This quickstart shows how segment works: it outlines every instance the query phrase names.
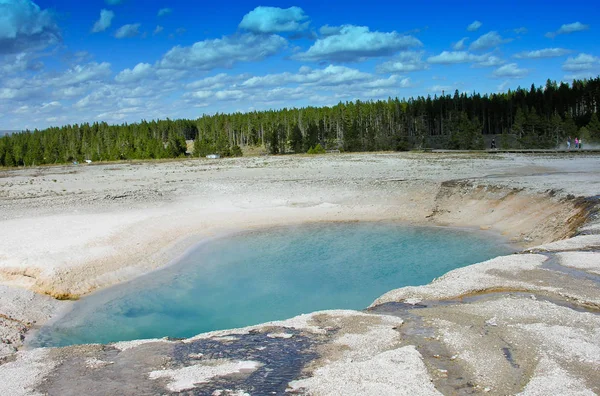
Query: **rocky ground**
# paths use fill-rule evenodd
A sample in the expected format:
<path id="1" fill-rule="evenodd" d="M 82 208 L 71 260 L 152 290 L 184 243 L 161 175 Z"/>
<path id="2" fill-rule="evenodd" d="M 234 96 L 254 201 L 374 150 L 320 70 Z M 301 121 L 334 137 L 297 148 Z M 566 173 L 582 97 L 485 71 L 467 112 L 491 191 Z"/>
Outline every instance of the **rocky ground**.
<path id="1" fill-rule="evenodd" d="M 531 155 L 387 153 L 346 155 L 259 157 L 237 159 L 86 165 L 0 171 L 0 379 L 0 394 L 285 394 L 531 394 L 600 394 L 600 288 L 600 220 L 597 212 L 600 187 L 600 156 L 576 153 L 547 156 Z M 150 340 L 125 343 L 18 351 L 27 332 L 69 306 L 71 299 L 164 266 L 203 238 L 241 229 L 315 221 L 391 220 L 422 224 L 475 227 L 496 233 L 522 247 L 524 252 L 453 271 L 427 285 L 389 291 L 363 311 L 326 311 L 250 328 L 201 335 L 187 340 Z"/>

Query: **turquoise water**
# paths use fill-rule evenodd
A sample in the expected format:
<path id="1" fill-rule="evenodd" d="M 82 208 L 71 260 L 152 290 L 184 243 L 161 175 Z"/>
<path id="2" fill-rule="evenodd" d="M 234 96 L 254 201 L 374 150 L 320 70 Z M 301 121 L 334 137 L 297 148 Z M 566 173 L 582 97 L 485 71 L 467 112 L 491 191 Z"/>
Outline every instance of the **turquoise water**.
<path id="1" fill-rule="evenodd" d="M 489 235 L 461 230 L 404 226 L 392 223 L 336 223 L 277 228 L 240 234 L 213 240 L 198 246 L 176 264 L 126 283 L 93 294 L 75 303 L 73 309 L 63 317 L 39 331 L 32 343 L 37 346 L 61 346 L 86 343 L 103 343 L 135 339 L 168 337 L 189 337 L 202 332 L 244 326 L 292 317 L 298 314 L 327 309 L 363 309 L 384 292 L 403 286 L 426 284 L 450 270 L 512 252 L 502 241 L 492 239 Z"/>

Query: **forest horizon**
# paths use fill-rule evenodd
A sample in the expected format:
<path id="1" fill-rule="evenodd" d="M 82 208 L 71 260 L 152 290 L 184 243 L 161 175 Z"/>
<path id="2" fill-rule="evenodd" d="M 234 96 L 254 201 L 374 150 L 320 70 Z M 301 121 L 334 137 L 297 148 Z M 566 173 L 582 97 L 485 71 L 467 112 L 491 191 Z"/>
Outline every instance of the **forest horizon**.
<path id="1" fill-rule="evenodd" d="M 0 166 L 28 166 L 89 160 L 93 161 L 174 158 L 186 156 L 186 140 L 194 140 L 194 151 L 190 155 L 197 157 L 213 154 L 224 156 L 240 156 L 243 147 L 256 146 L 271 154 L 305 153 L 319 145 L 325 149 L 352 152 L 435 148 L 452 149 L 484 149 L 486 139 L 495 138 L 499 148 L 556 148 L 564 144 L 568 137 L 594 143 L 600 142 L 600 122 L 597 114 L 600 101 L 600 76 L 593 79 L 574 80 L 571 84 L 548 81 L 545 86 L 509 90 L 505 93 L 445 93 L 440 96 L 419 96 L 415 98 L 341 102 L 334 106 L 308 107 L 238 113 L 204 115 L 197 119 L 158 120 L 110 125 L 104 122 L 87 123 L 14 133 L 0 137 Z"/>

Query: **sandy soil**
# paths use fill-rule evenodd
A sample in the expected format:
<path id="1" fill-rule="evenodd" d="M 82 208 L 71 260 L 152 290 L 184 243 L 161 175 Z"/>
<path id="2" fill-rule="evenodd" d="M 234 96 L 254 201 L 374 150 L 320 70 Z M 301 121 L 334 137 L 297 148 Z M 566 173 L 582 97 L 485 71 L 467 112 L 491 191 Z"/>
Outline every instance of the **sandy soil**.
<path id="1" fill-rule="evenodd" d="M 20 347 L 24 333 L 47 320 L 67 303 L 56 299 L 72 299 L 101 288 L 136 277 L 170 263 L 202 239 L 241 229 L 317 221 L 397 220 L 411 223 L 474 227 L 495 232 L 525 248 L 542 247 L 518 259 L 502 258 L 448 275 L 423 288 L 403 288 L 384 295 L 373 305 L 454 299 L 485 293 L 497 293 L 489 300 L 472 302 L 474 312 L 488 312 L 483 308 L 504 298 L 522 300 L 517 305 L 530 304 L 530 296 L 504 294 L 523 291 L 550 300 L 561 299 L 584 309 L 597 310 L 600 305 L 598 283 L 575 276 L 573 271 L 596 275 L 599 266 L 593 250 L 600 248 L 594 198 L 600 190 L 600 156 L 587 155 L 538 156 L 518 155 L 385 154 L 261 157 L 233 159 L 67 166 L 0 171 L 0 356 L 6 356 L 0 370 L 27 376 L 29 381 L 13 381 L 11 390 L 37 388 L 30 381 L 51 370 L 29 352 L 10 355 Z M 452 369 L 471 380 L 470 390 L 500 394 L 521 391 L 531 394 L 543 394 L 543 378 L 568 379 L 578 391 L 600 391 L 600 378 L 556 353 L 518 351 L 521 366 L 519 384 L 505 384 L 515 371 L 505 367 L 502 349 L 490 347 L 499 364 L 478 365 L 477 361 L 490 350 L 471 348 L 479 330 L 470 335 L 465 329 L 485 329 L 484 313 L 469 313 L 469 304 L 463 313 L 457 308 L 430 306 L 419 317 L 451 356 L 467 350 L 464 360 L 452 359 Z M 315 363 L 309 378 L 289 385 L 316 394 L 330 394 L 344 378 L 357 378 L 350 373 L 379 371 L 362 389 L 366 392 L 402 388 L 402 381 L 390 381 L 386 372 L 399 363 L 408 374 L 428 371 L 435 388 L 406 380 L 406 391 L 421 389 L 423 394 L 452 393 L 452 388 L 425 350 L 414 347 L 418 340 L 398 333 L 379 349 L 363 353 L 355 366 L 346 362 L 347 356 L 333 347 L 323 347 L 320 355 L 332 357 Z M 510 331 L 515 342 L 543 342 L 537 335 L 553 330 L 551 323 L 530 319 L 543 316 L 545 305 L 533 305 L 529 319 L 505 325 L 499 337 Z M 584 317 L 585 329 L 566 326 L 556 330 L 556 351 L 570 335 L 598 348 L 600 336 L 593 332 L 594 320 Z M 541 285 L 536 279 L 550 271 L 560 274 Z M 539 253 L 558 255 L 553 268 L 543 268 L 549 257 Z M 378 338 L 364 329 L 357 336 L 361 341 Z M 589 234 L 553 244 L 579 233 Z M 574 315 L 571 308 L 556 315 Z M 48 357 L 48 365 L 55 366 L 58 360 Z M 586 363 L 598 368 L 598 362 L 592 359 Z M 359 342 L 346 348 L 359 349 Z M 223 367 L 237 367 L 234 361 Z"/>

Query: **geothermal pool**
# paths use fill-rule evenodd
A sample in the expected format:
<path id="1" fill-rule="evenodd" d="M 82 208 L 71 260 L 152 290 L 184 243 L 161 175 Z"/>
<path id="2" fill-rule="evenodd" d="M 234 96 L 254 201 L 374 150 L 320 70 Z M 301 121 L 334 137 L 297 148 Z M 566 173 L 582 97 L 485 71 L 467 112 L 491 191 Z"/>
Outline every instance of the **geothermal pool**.
<path id="1" fill-rule="evenodd" d="M 136 339 L 170 337 L 190 337 L 203 332 L 239 327 L 288 318 L 304 313 L 327 309 L 363 309 L 386 291 L 409 285 L 423 285 L 451 270 L 513 252 L 504 240 L 474 231 L 424 227 L 411 227 L 394 223 L 357 223 L 317 224 L 275 228 L 238 234 L 208 241 L 196 247 L 175 264 L 128 282 L 95 293 L 76 302 L 70 311 L 36 333 L 30 343 L 34 346 L 62 346 L 87 343 L 105 343 Z"/>

